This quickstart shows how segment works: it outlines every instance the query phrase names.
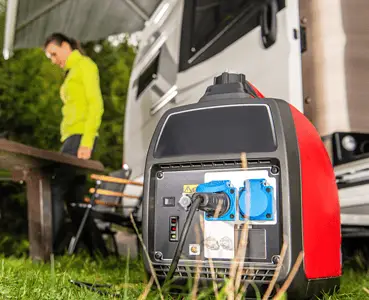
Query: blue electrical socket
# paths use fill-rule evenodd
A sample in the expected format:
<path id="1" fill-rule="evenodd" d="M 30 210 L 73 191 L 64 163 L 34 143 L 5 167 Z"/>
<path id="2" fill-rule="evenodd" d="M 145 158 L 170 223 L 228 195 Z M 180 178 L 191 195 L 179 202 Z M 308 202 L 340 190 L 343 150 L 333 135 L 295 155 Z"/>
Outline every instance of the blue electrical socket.
<path id="1" fill-rule="evenodd" d="M 223 215 L 217 218 L 209 217 L 205 216 L 205 220 L 210 221 L 234 221 L 235 217 L 236 207 L 236 189 L 231 186 L 231 181 L 227 180 L 221 180 L 219 181 L 215 180 L 210 182 L 201 184 L 196 187 L 196 192 L 201 193 L 214 193 L 223 192 L 227 194 L 230 200 L 230 206 L 227 212 Z"/>
<path id="2" fill-rule="evenodd" d="M 249 217 L 250 221 L 274 221 L 273 206 L 273 199 L 274 191 L 273 187 L 265 184 L 265 179 L 249 179 L 250 187 L 250 203 L 251 201 L 250 215 Z M 244 216 L 246 213 L 246 180 L 244 186 L 240 188 L 239 193 L 239 202 L 240 216 L 240 220 L 245 220 Z"/>

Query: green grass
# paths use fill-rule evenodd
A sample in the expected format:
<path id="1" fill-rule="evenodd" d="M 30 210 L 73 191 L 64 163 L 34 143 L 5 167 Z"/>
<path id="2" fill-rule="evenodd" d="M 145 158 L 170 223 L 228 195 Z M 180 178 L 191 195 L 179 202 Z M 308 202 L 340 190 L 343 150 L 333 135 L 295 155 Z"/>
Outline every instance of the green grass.
<path id="1" fill-rule="evenodd" d="M 360 272 L 349 269 L 345 269 L 343 274 L 340 293 L 336 295 L 330 297 L 326 297 L 326 299 L 330 299 L 334 300 L 338 299 L 342 300 L 355 299 L 361 300 L 369 299 L 369 295 L 362 289 L 365 287 L 369 289 L 369 272 L 360 271 Z"/>
<path id="2" fill-rule="evenodd" d="M 39 300 L 44 299 L 112 299 L 112 296 L 103 296 L 84 288 L 78 287 L 70 283 L 70 279 L 75 280 L 98 283 L 107 283 L 112 284 L 112 288 L 104 290 L 111 292 L 118 293 L 125 299 L 137 299 L 143 292 L 147 283 L 147 280 L 143 270 L 142 262 L 136 259 L 129 260 L 112 258 L 104 260 L 93 260 L 87 256 L 81 255 L 74 257 L 70 257 L 66 256 L 57 258 L 54 263 L 40 264 L 33 263 L 27 258 L 0 258 L 0 299 L 35 299 Z M 356 299 L 360 300 L 369 299 L 369 295 L 363 289 L 363 287 L 369 288 L 369 272 L 360 271 L 360 272 L 349 269 L 345 269 L 342 281 L 340 293 L 324 299 Z M 160 299 L 158 292 L 152 292 L 147 299 Z M 175 299 L 167 295 L 164 299 Z"/>
<path id="3" fill-rule="evenodd" d="M 73 257 L 64 256 L 56 259 L 54 263 L 38 264 L 33 263 L 27 258 L 0 258 L 0 299 L 35 299 L 39 300 L 44 299 L 108 299 L 108 296 L 102 296 L 96 293 L 83 288 L 78 287 L 70 283 L 70 280 L 84 281 L 94 283 L 108 283 L 114 286 L 110 289 L 104 289 L 110 292 L 120 292 L 128 299 L 137 299 L 144 289 L 145 285 L 143 275 L 143 269 L 141 263 L 136 260 L 129 261 L 128 289 L 124 287 L 125 282 L 127 261 L 119 260 L 114 258 L 103 260 L 93 260 L 87 256 Z"/>

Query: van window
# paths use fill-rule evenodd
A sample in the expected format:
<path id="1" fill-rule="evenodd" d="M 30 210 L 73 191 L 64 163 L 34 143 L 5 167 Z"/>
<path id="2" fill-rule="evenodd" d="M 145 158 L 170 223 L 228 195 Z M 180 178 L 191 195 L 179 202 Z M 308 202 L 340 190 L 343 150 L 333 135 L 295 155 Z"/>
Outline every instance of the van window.
<path id="1" fill-rule="evenodd" d="M 263 7 L 271 0 L 189 0 L 185 2 L 182 29 L 180 71 L 184 70 L 209 58 L 215 55 L 247 33 L 260 25 L 260 14 Z M 285 7 L 285 0 L 273 0 L 278 2 L 278 11 Z"/>
<path id="2" fill-rule="evenodd" d="M 138 85 L 136 99 L 137 100 L 141 94 L 152 81 L 157 77 L 159 63 L 160 53 L 160 51 L 156 56 L 154 60 L 148 65 L 144 71 L 143 71 L 138 79 Z"/>

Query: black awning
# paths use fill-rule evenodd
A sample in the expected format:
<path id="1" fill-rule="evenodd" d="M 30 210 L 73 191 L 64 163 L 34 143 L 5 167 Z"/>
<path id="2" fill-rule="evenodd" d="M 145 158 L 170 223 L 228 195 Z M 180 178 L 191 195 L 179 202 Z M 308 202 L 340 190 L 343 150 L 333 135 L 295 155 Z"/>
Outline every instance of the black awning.
<path id="1" fill-rule="evenodd" d="M 142 30 L 145 24 L 162 0 L 8 0 L 4 45 L 4 56 L 11 53 L 13 49 L 38 47 L 42 45 L 46 37 L 53 32 L 62 32 L 83 42 L 101 39 L 119 33 L 131 33 Z"/>

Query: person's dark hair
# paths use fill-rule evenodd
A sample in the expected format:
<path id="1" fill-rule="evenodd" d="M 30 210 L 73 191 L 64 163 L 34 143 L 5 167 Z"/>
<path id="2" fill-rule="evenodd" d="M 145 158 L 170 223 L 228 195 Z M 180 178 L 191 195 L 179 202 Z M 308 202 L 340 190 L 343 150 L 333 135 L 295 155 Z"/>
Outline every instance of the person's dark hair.
<path id="1" fill-rule="evenodd" d="M 44 44 L 44 49 L 52 42 L 53 42 L 59 46 L 64 42 L 66 42 L 70 45 L 73 50 L 78 50 L 83 54 L 85 54 L 79 42 L 73 38 L 67 36 L 61 33 L 53 33 L 47 37 Z"/>

